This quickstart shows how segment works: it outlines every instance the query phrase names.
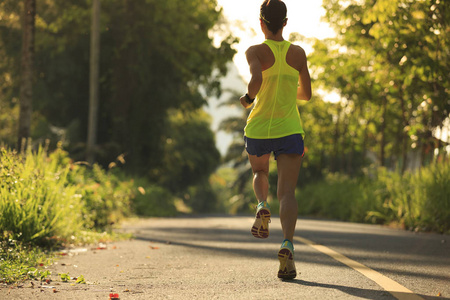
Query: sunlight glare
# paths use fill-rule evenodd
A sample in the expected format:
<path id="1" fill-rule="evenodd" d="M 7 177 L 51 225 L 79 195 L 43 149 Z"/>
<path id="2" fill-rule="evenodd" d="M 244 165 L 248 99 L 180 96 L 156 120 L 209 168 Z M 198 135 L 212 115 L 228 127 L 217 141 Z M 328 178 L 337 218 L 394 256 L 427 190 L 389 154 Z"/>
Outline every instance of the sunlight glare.
<path id="1" fill-rule="evenodd" d="M 264 41 L 264 36 L 261 31 L 259 20 L 259 10 L 262 0 L 218 0 L 218 5 L 223 8 L 223 12 L 229 23 L 228 26 L 233 35 L 240 38 L 240 43 L 235 46 L 237 53 L 233 59 L 238 68 L 240 73 L 244 80 L 249 81 L 250 75 L 245 56 L 246 49 L 252 45 L 258 44 Z M 316 38 L 321 39 L 334 36 L 334 32 L 328 24 L 321 21 L 321 17 L 325 14 L 325 10 L 321 7 L 322 1 L 292 0 L 284 0 L 288 10 L 287 14 L 288 22 L 283 34 L 286 40 L 292 32 L 296 32 L 307 38 Z M 301 45 L 305 50 L 308 55 L 311 50 L 311 46 L 303 43 Z"/>

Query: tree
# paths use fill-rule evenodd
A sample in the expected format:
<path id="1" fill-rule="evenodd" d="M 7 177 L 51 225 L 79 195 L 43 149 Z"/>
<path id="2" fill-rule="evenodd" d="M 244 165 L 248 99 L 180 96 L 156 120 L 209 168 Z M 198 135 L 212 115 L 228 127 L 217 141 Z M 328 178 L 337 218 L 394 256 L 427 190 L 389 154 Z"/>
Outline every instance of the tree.
<path id="1" fill-rule="evenodd" d="M 99 83 L 99 66 L 100 44 L 100 0 L 93 0 L 92 13 L 91 45 L 90 52 L 90 64 L 89 105 L 88 134 L 86 154 L 87 161 L 92 164 L 95 158 L 95 146 L 97 138 L 98 107 L 99 95 L 98 97 Z"/>
<path id="2" fill-rule="evenodd" d="M 34 51 L 35 29 L 36 1 L 34 0 L 24 0 L 24 14 L 22 32 L 23 37 L 22 42 L 21 76 L 20 91 L 20 111 L 18 137 L 18 150 L 27 145 L 23 144 L 23 140 L 30 137 L 33 90 L 33 81 L 34 77 L 33 68 Z"/>
<path id="3" fill-rule="evenodd" d="M 445 80 L 450 71 L 448 60 L 450 54 L 448 50 L 449 37 L 443 32 L 448 32 L 448 22 L 444 17 L 450 8 L 440 1 L 369 0 L 340 2 L 335 0 L 324 0 L 324 6 L 327 12 L 326 19 L 336 30 L 338 36 L 323 47 L 315 47 L 321 51 L 313 53 L 318 64 L 312 64 L 318 74 L 317 78 L 329 90 L 335 89 L 356 108 L 362 108 L 356 111 L 365 112 L 364 106 L 374 110 L 380 114 L 376 118 L 359 115 L 365 126 L 376 125 L 378 140 L 379 161 L 382 166 L 387 163 L 391 166 L 405 170 L 407 154 L 411 148 L 422 148 L 422 157 L 433 139 L 431 132 L 436 128 L 441 126 L 450 113 L 449 92 Z M 358 114 L 348 113 L 344 117 L 349 120 L 358 118 Z M 324 55 L 328 57 L 332 52 L 332 59 L 319 57 Z M 365 136 L 358 144 L 368 140 Z M 340 55 L 333 55 L 337 51 Z"/>
<path id="4" fill-rule="evenodd" d="M 128 172 L 146 176 L 156 183 L 163 179 L 158 174 L 170 173 L 163 159 L 167 146 L 167 136 L 172 136 L 168 130 L 174 129 L 171 118 L 172 110 L 181 111 L 183 116 L 195 112 L 206 103 L 205 98 L 222 91 L 218 80 L 227 72 L 226 65 L 235 53 L 231 46 L 237 41 L 230 35 L 223 36 L 220 44 L 213 43 L 213 34 L 222 13 L 217 7 L 216 1 L 202 0 L 133 1 L 129 0 L 107 0 L 101 11 L 100 37 L 102 48 L 100 60 L 98 123 L 96 150 L 96 161 L 106 166 L 119 155 L 123 154 L 126 160 L 124 167 Z M 91 0 L 69 0 L 65 1 L 47 0 L 37 2 L 36 48 L 35 71 L 36 76 L 34 110 L 35 125 L 32 130 L 36 135 L 39 127 L 39 137 L 53 137 L 53 145 L 57 139 L 63 139 L 64 145 L 74 160 L 85 160 L 89 106 L 89 34 L 92 15 Z M 0 52 L 6 52 L 6 59 L 0 61 L 0 78 L 8 76 L 14 79 L 18 76 L 14 68 L 18 56 L 14 50 L 17 21 L 3 17 L 0 21 L 0 45 L 7 45 Z M 1 93 L 6 97 L 0 101 L 12 106 L 17 95 L 18 81 L 11 81 L 8 85 L 0 80 Z M 0 14 L 14 15 L 18 10 L 15 0 L 6 0 L 0 3 Z M 201 129 L 188 136 L 201 141 L 206 130 Z M 209 138 L 204 140 L 206 149 L 214 149 L 214 140 Z M 184 139 L 186 135 L 175 134 L 170 138 Z M 186 146 L 195 147 L 195 142 L 188 142 Z M 200 87 L 208 93 L 200 93 Z M 59 136 L 55 138 L 53 132 L 57 132 Z M 218 162 L 220 157 L 212 155 Z M 214 168 L 206 168 L 208 173 Z M 194 113 L 195 118 L 202 118 Z"/>

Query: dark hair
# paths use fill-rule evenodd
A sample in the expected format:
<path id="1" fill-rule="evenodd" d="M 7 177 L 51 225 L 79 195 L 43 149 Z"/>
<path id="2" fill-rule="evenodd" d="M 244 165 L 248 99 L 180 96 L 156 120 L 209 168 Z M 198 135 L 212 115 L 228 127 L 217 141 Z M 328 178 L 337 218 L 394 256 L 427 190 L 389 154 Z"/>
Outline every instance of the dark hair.
<path id="1" fill-rule="evenodd" d="M 262 4 L 260 8 L 260 17 L 266 24 L 269 30 L 275 35 L 283 26 L 286 19 L 287 8 L 284 2 L 280 0 L 265 0 Z"/>

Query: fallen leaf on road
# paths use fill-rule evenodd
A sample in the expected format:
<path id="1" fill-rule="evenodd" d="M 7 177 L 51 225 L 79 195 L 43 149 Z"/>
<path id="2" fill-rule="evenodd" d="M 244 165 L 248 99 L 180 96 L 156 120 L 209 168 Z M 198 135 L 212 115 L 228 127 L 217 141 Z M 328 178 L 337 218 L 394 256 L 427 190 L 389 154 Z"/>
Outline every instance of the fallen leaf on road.
<path id="1" fill-rule="evenodd" d="M 149 246 L 149 248 L 154 249 L 159 249 L 159 247 Z"/>
<path id="2" fill-rule="evenodd" d="M 81 275 L 76 279 L 76 283 L 81 284 L 86 284 L 86 283 L 85 279 L 83 275 Z"/>
<path id="3" fill-rule="evenodd" d="M 130 292 L 129 289 L 126 289 L 122 292 Z"/>
<path id="4" fill-rule="evenodd" d="M 59 292 L 55 289 L 52 290 L 54 294 L 55 293 Z"/>
<path id="5" fill-rule="evenodd" d="M 119 299 L 119 294 L 115 293 L 110 293 L 109 295 L 109 299 L 112 300 L 119 300 L 120 298 Z"/>

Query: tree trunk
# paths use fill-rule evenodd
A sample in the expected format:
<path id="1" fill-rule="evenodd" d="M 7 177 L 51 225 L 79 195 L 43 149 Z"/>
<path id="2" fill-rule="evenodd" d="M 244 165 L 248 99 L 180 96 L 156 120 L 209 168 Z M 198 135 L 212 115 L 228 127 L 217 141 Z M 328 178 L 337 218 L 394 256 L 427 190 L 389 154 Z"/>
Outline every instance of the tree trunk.
<path id="1" fill-rule="evenodd" d="M 333 138 L 333 145 L 334 143 L 332 154 L 332 172 L 337 172 L 339 167 L 338 161 L 339 147 L 339 143 L 340 133 L 339 129 L 340 123 L 340 118 L 341 110 L 340 105 L 337 111 L 337 118 L 335 126 L 335 130 Z"/>
<path id="2" fill-rule="evenodd" d="M 21 64 L 20 102 L 19 126 L 18 133 L 18 141 L 17 145 L 19 150 L 23 149 L 27 146 L 26 139 L 30 137 L 31 120 L 32 110 L 33 80 L 34 39 L 35 33 L 36 0 L 24 0 L 24 12 L 23 29 L 22 27 L 23 34 Z"/>
<path id="3" fill-rule="evenodd" d="M 407 164 L 408 141 L 409 135 L 408 137 L 408 133 L 404 132 L 404 128 L 406 128 L 409 124 L 407 117 L 407 114 L 405 105 L 405 101 L 403 92 L 403 88 L 400 84 L 399 93 L 399 95 L 401 107 L 402 115 L 402 162 L 401 175 L 405 172 Z"/>
<path id="4" fill-rule="evenodd" d="M 386 95 L 383 95 L 382 102 L 382 110 L 381 131 L 380 153 L 380 164 L 381 166 L 385 166 L 385 155 L 386 135 L 386 121 L 387 103 L 387 99 Z"/>
<path id="5" fill-rule="evenodd" d="M 95 160 L 95 147 L 97 139 L 98 108 L 99 96 L 98 97 L 99 84 L 99 65 L 100 43 L 100 0 L 93 0 L 92 13 L 91 41 L 90 52 L 90 82 L 89 109 L 88 130 L 88 134 L 86 156 L 87 161 L 92 164 Z"/>

